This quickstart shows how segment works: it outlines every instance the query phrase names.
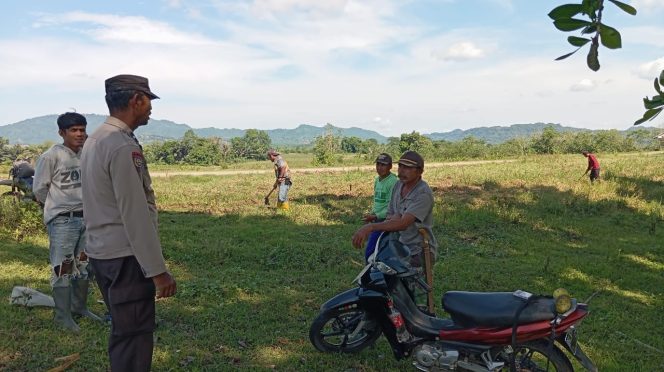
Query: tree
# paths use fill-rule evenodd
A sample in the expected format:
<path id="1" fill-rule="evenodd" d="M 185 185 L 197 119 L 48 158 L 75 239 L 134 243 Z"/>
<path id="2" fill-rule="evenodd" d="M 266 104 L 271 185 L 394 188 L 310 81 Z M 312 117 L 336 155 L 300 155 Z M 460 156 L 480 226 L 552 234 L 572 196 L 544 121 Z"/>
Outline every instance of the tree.
<path id="1" fill-rule="evenodd" d="M 361 153 L 364 146 L 363 142 L 361 138 L 354 136 L 349 137 L 343 137 L 341 140 L 341 150 L 348 153 Z"/>
<path id="2" fill-rule="evenodd" d="M 257 160 L 264 160 L 268 158 L 266 154 L 272 145 L 271 140 L 267 132 L 256 129 L 248 129 L 243 137 L 236 137 L 231 139 L 232 151 L 237 158 L 241 158 Z"/>
<path id="3" fill-rule="evenodd" d="M 602 23 L 604 7 L 604 0 L 583 0 L 578 4 L 567 4 L 559 6 L 553 9 L 548 15 L 553 21 L 554 26 L 561 31 L 566 32 L 575 31 L 581 29 L 581 36 L 593 34 L 595 36 L 584 37 L 570 36 L 566 39 L 571 45 L 577 47 L 577 49 L 555 59 L 561 60 L 571 56 L 588 43 L 590 43 L 590 48 L 586 59 L 587 65 L 591 70 L 596 71 L 600 69 L 598 54 L 600 44 L 609 49 L 618 49 L 622 47 L 621 36 L 619 32 L 614 28 Z M 616 0 L 607 0 L 622 10 L 631 15 L 636 15 L 637 11 L 631 6 Z M 575 18 L 577 15 L 585 16 L 589 20 Z"/>
<path id="4" fill-rule="evenodd" d="M 434 146 L 432 140 L 426 137 L 415 131 L 414 131 L 409 134 L 402 134 L 399 141 L 399 152 L 400 154 L 409 150 L 418 152 L 423 158 L 432 157 L 434 154 Z"/>
<path id="5" fill-rule="evenodd" d="M 533 142 L 531 146 L 536 153 L 541 154 L 552 154 L 560 152 L 561 136 L 553 127 L 549 126 L 545 127 L 542 133 L 539 137 L 534 137 Z"/>
<path id="6" fill-rule="evenodd" d="M 313 151 L 314 155 L 313 164 L 316 165 L 331 165 L 335 163 L 335 154 L 339 151 L 341 142 L 339 137 L 334 136 L 329 130 L 323 135 L 315 138 L 314 143 Z"/>

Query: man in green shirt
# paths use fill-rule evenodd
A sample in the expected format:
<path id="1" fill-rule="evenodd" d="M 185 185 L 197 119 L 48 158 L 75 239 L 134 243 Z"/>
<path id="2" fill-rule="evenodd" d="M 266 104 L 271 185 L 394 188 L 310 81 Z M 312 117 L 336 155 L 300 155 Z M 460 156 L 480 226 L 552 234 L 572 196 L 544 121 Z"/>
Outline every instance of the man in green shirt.
<path id="1" fill-rule="evenodd" d="M 398 180 L 397 176 L 391 172 L 392 166 L 392 159 L 390 155 L 386 153 L 380 153 L 375 161 L 377 175 L 374 181 L 374 204 L 371 212 L 363 217 L 363 221 L 368 223 L 373 222 L 383 222 L 385 219 L 392 193 L 392 189 Z M 372 253 L 379 235 L 382 231 L 373 231 L 368 240 L 365 251 L 365 260 Z"/>

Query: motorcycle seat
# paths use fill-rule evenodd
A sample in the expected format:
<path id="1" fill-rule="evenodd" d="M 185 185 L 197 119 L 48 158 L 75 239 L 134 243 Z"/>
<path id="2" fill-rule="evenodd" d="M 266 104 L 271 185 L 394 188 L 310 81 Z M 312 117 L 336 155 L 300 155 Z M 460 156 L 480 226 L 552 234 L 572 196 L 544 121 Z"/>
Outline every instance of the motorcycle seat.
<path id="1" fill-rule="evenodd" d="M 523 304 L 525 300 L 515 296 L 512 292 L 475 292 L 451 291 L 444 294 L 442 300 L 443 309 L 449 314 L 454 322 L 464 327 L 486 326 L 491 327 L 506 327 L 513 326 L 516 313 Z M 552 298 L 541 297 L 533 300 L 522 311 L 516 323 L 521 324 L 553 319 L 555 315 L 555 304 Z"/>

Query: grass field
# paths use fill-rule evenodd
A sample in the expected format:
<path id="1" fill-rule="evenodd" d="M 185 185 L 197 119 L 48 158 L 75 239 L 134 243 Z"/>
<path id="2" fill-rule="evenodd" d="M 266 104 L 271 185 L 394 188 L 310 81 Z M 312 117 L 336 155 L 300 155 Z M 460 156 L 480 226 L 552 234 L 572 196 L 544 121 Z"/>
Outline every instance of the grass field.
<path id="1" fill-rule="evenodd" d="M 350 238 L 371 204 L 372 172 L 298 174 L 296 166 L 291 194 L 292 211 L 284 215 L 262 205 L 273 181 L 268 175 L 216 176 L 181 176 L 154 179 L 160 212 L 160 235 L 169 266 L 178 281 L 178 296 L 158 301 L 158 323 L 153 370 L 213 370 L 364 371 L 414 370 L 409 361 L 395 362 L 386 341 L 382 337 L 374 347 L 355 355 L 328 355 L 317 352 L 308 341 L 308 328 L 322 302 L 346 288 L 362 266 L 363 254 L 351 247 Z M 436 195 L 434 232 L 440 243 L 440 257 L 435 267 L 435 297 L 448 290 L 507 291 L 522 289 L 545 295 L 562 286 L 582 301 L 594 294 L 590 304 L 591 314 L 580 327 L 580 342 L 601 371 L 664 371 L 664 229 L 664 174 L 661 170 L 664 155 L 601 155 L 603 181 L 591 186 L 586 179 L 579 179 L 587 160 L 579 155 L 529 157 L 512 163 L 444 167 L 425 170 L 424 176 Z M 59 365 L 53 359 L 80 351 L 82 358 L 71 367 L 73 371 L 105 371 L 108 367 L 106 351 L 107 328 L 81 319 L 82 333 L 77 337 L 63 334 L 53 326 L 49 309 L 12 307 L 4 300 L 0 306 L 0 371 L 45 370 Z M 0 290 L 7 298 L 14 285 L 28 286 L 49 293 L 46 238 L 44 232 L 22 233 L 34 228 L 36 209 L 21 212 L 31 218 L 31 224 L 3 229 L 0 238 Z M 103 312 L 96 290 L 89 301 L 94 311 Z"/>

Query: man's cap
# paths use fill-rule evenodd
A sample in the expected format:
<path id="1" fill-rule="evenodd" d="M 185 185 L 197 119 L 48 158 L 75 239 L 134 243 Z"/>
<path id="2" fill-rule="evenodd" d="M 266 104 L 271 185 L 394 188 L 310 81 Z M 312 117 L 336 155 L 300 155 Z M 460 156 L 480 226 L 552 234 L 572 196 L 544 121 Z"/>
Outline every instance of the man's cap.
<path id="1" fill-rule="evenodd" d="M 424 167 L 424 160 L 421 155 L 414 151 L 405 151 L 401 157 L 398 162 L 398 164 L 408 167 L 420 168 L 423 169 Z"/>
<path id="2" fill-rule="evenodd" d="M 386 153 L 382 153 L 378 155 L 375 161 L 375 163 L 379 163 L 389 165 L 393 164 L 392 163 L 392 159 L 390 155 Z"/>
<path id="3" fill-rule="evenodd" d="M 267 152 L 268 155 L 277 156 L 278 156 L 281 154 L 274 149 L 269 149 Z"/>
<path id="4" fill-rule="evenodd" d="M 124 74 L 122 75 L 118 75 L 110 78 L 105 81 L 105 86 L 106 94 L 124 91 L 134 90 L 143 92 L 151 99 L 160 99 L 157 95 L 151 92 L 147 78 L 141 76 Z"/>

